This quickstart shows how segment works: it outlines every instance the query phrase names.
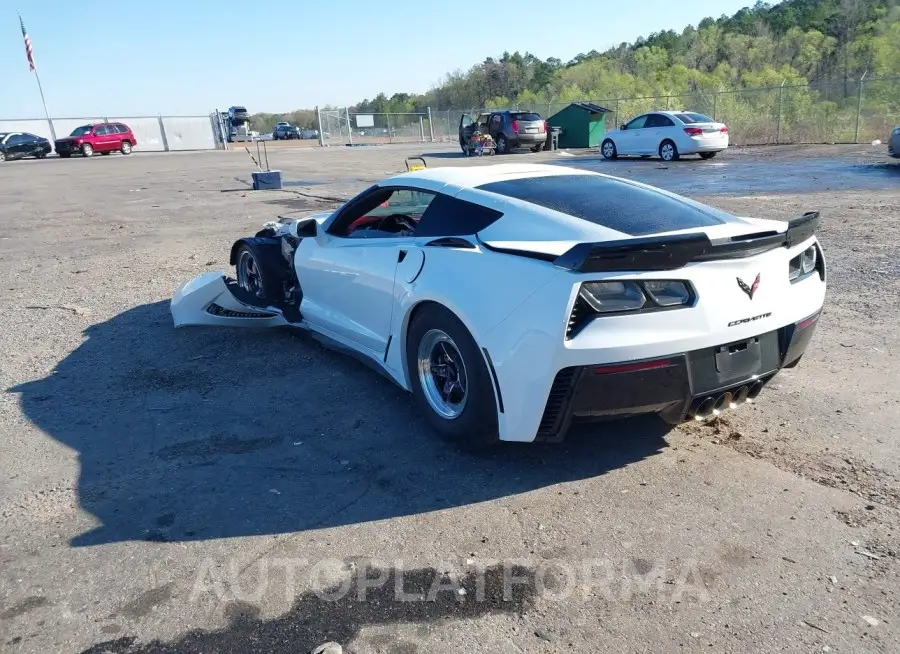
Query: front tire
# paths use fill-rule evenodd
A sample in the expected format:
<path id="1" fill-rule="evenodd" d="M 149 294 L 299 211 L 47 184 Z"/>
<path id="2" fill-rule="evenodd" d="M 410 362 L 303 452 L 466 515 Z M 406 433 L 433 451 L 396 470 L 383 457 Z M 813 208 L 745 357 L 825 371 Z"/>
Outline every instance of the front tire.
<path id="1" fill-rule="evenodd" d="M 81 153 L 83 157 L 90 157 L 93 155 L 94 151 L 93 147 L 90 144 L 86 143 L 81 146 Z"/>
<path id="2" fill-rule="evenodd" d="M 0 151 L 0 162 L 2 162 L 6 161 L 7 157 L 6 153 L 2 151 Z"/>
<path id="3" fill-rule="evenodd" d="M 279 298 L 280 288 L 279 281 L 260 253 L 246 243 L 242 243 L 238 248 L 235 254 L 235 262 L 237 283 L 243 297 L 237 299 L 258 306 L 265 307 L 275 302 Z"/>
<path id="4" fill-rule="evenodd" d="M 610 139 L 605 139 L 601 145 L 601 153 L 605 159 L 610 160 L 615 160 L 618 156 L 616 147 L 614 142 Z"/>
<path id="5" fill-rule="evenodd" d="M 497 407 L 492 381 L 483 356 L 474 339 L 459 318 L 446 308 L 437 304 L 428 304 L 416 312 L 409 327 L 406 346 L 408 373 L 416 403 L 433 429 L 448 441 L 466 450 L 482 449 L 498 442 L 499 434 Z"/>
<path id="6" fill-rule="evenodd" d="M 673 141 L 667 139 L 660 144 L 659 149 L 659 155 L 662 160 L 666 162 L 678 161 L 679 155 L 677 147 Z"/>

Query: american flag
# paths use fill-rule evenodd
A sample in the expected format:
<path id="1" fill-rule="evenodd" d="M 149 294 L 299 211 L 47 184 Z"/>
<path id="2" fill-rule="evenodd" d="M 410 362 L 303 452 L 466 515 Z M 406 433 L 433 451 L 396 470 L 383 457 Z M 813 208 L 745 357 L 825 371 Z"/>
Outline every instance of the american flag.
<path id="1" fill-rule="evenodd" d="M 33 52 L 30 38 L 28 35 L 21 16 L 19 16 L 21 29 L 24 40 L 27 58 L 29 63 L 29 68 L 32 72 L 36 70 L 36 68 L 33 56 Z"/>

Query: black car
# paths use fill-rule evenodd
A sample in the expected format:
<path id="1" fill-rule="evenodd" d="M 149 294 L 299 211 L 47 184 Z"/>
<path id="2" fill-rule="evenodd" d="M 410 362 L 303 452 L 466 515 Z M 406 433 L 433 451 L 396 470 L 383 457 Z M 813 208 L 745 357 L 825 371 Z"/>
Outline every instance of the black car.
<path id="1" fill-rule="evenodd" d="M 44 158 L 52 151 L 52 147 L 48 139 L 33 134 L 20 132 L 0 132 L 0 162 L 7 160 L 29 157 Z"/>
<path id="2" fill-rule="evenodd" d="M 301 132 L 298 127 L 290 125 L 277 125 L 273 132 L 273 140 L 292 139 L 301 139 Z"/>

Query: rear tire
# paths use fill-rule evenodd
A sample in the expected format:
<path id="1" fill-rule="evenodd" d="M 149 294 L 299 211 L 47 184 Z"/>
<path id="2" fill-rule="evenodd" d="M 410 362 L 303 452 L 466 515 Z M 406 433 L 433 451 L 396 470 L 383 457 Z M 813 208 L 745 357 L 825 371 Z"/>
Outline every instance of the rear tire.
<path id="1" fill-rule="evenodd" d="M 713 158 L 719 153 L 715 152 L 703 152 L 699 153 L 700 158 L 704 160 L 708 160 Z"/>
<path id="2" fill-rule="evenodd" d="M 499 441 L 498 415 L 493 383 L 481 351 L 466 327 L 455 314 L 443 306 L 435 303 L 426 305 L 416 312 L 409 327 L 406 345 L 407 365 L 411 386 L 416 403 L 433 429 L 446 440 L 466 450 L 479 450 L 495 444 Z"/>
<path id="3" fill-rule="evenodd" d="M 2 162 L 6 161 L 7 156 L 5 152 L 1 151 L 0 152 L 0 162 Z"/>
<path id="4" fill-rule="evenodd" d="M 505 136 L 499 135 L 496 141 L 496 154 L 506 154 L 509 150 L 508 142 Z"/>
<path id="5" fill-rule="evenodd" d="M 132 151 L 132 147 L 131 143 L 127 141 L 123 141 L 120 146 L 120 150 L 121 154 L 125 155 L 129 155 Z"/>
<path id="6" fill-rule="evenodd" d="M 678 160 L 680 155 L 679 155 L 677 147 L 675 143 L 669 139 L 666 139 L 660 144 L 658 152 L 661 159 L 666 162 L 670 162 Z"/>

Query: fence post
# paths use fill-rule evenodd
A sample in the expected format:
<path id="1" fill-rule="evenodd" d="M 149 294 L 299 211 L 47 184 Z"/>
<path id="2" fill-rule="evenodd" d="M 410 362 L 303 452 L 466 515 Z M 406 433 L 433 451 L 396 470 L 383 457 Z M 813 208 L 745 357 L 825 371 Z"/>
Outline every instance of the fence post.
<path id="1" fill-rule="evenodd" d="M 389 143 L 393 143 L 392 137 L 393 137 L 391 124 L 390 119 L 390 114 L 386 112 L 386 122 L 389 139 Z"/>
<path id="2" fill-rule="evenodd" d="M 353 143 L 352 136 L 352 128 L 350 116 L 349 111 L 349 107 L 346 107 L 345 111 L 346 113 L 346 117 L 348 128 L 348 140 L 350 145 L 354 144 Z"/>
<path id="3" fill-rule="evenodd" d="M 158 122 L 162 141 L 165 153 L 169 151 L 169 144 L 168 144 L 166 132 L 162 115 L 158 115 Z"/>
<path id="4" fill-rule="evenodd" d="M 863 83 L 868 71 L 866 69 L 859 81 L 856 120 L 854 143 L 859 143 L 859 139 L 861 115 L 861 110 Z"/>
<path id="5" fill-rule="evenodd" d="M 718 121 L 717 114 L 717 102 L 719 94 L 719 90 L 714 93 L 713 102 L 713 117 L 714 121 Z"/>
<path id="6" fill-rule="evenodd" d="M 423 117 L 420 113 L 419 117 L 420 129 L 420 138 L 421 142 L 425 142 L 425 141 Z"/>
<path id="7" fill-rule="evenodd" d="M 433 122 L 431 108 L 428 106 L 427 111 L 428 119 L 429 123 L 430 139 L 433 144 L 435 142 Z"/>
<path id="8" fill-rule="evenodd" d="M 324 147 L 324 132 L 322 124 L 321 117 L 320 109 L 317 104 L 315 108 L 316 118 L 316 122 L 318 134 L 318 138 L 320 147 Z"/>
<path id="9" fill-rule="evenodd" d="M 780 144 L 781 122 L 782 118 L 783 106 L 783 90 L 786 80 L 785 78 L 779 88 L 778 113 L 776 119 L 776 144 Z"/>
<path id="10" fill-rule="evenodd" d="M 619 121 L 619 98 L 616 98 L 615 113 L 614 129 L 619 129 L 620 122 Z"/>

